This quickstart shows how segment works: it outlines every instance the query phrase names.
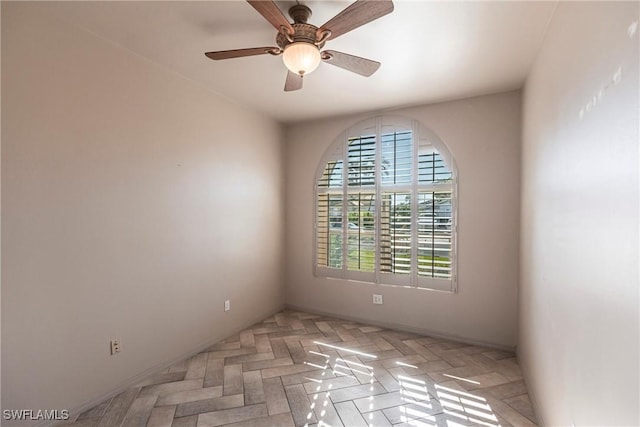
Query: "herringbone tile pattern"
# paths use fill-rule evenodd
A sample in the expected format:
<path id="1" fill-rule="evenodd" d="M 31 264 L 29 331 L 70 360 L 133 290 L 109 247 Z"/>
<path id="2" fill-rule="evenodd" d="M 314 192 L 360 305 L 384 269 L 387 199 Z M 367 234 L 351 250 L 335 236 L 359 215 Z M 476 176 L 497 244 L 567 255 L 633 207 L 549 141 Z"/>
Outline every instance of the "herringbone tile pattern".
<path id="1" fill-rule="evenodd" d="M 284 311 L 209 348 L 205 351 L 151 377 L 109 400 L 78 416 L 70 425 L 88 427 L 124 426 L 179 427 L 230 426 L 236 427 L 327 426 L 533 426 L 535 421 L 521 373 L 513 354 L 438 338 L 423 336 L 300 312 Z"/>

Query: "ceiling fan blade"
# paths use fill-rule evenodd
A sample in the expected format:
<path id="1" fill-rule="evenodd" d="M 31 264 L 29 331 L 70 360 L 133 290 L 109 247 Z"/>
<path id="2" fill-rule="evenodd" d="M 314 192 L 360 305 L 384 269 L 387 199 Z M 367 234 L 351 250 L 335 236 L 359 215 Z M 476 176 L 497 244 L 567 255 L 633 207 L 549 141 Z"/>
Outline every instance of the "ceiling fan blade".
<path id="1" fill-rule="evenodd" d="M 327 50 L 322 52 L 324 62 L 364 76 L 368 77 L 377 71 L 381 64 L 380 62 L 375 61 L 336 51 L 331 50 Z"/>
<path id="2" fill-rule="evenodd" d="M 273 1 L 259 0 L 248 0 L 246 1 L 280 32 L 283 25 L 290 34 L 294 34 L 295 30 L 282 12 Z"/>
<path id="3" fill-rule="evenodd" d="M 290 71 L 288 71 L 285 84 L 284 91 L 288 92 L 289 91 L 293 91 L 301 89 L 303 85 L 303 78 L 299 75 Z"/>
<path id="4" fill-rule="evenodd" d="M 317 32 L 319 38 L 326 30 L 331 31 L 331 35 L 326 40 L 333 39 L 352 30 L 381 17 L 393 11 L 394 6 L 391 0 L 357 0 L 319 28 Z"/>
<path id="5" fill-rule="evenodd" d="M 215 60 L 229 59 L 234 58 L 242 57 L 259 55 L 279 51 L 280 49 L 276 47 L 259 47 L 255 48 L 238 49 L 220 51 L 206 52 L 205 55 L 209 58 Z"/>

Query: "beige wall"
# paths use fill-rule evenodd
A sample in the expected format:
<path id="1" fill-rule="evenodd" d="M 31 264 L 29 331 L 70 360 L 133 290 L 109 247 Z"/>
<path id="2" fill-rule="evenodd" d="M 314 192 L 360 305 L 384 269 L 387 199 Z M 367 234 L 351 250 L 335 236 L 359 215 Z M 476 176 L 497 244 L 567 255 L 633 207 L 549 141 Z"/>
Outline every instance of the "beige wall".
<path id="1" fill-rule="evenodd" d="M 628 28 L 638 17 L 638 3 L 560 2 L 537 61 L 526 83 L 523 112 L 521 267 L 519 355 L 531 393 L 536 400 L 539 419 L 546 425 L 638 425 L 639 335 L 638 215 L 639 105 L 638 33 L 629 35 Z M 616 85 L 614 76 L 620 68 L 621 80 Z"/>
<path id="2" fill-rule="evenodd" d="M 267 316 L 282 306 L 284 299 L 281 279 L 283 228 L 282 134 L 279 124 L 228 102 L 193 83 L 79 29 L 62 24 L 39 12 L 36 3 L 2 3 L 2 326 L 3 409 L 71 409 L 111 391 L 147 369 L 161 365 Z M 121 338 L 122 354 L 109 356 L 109 339 Z M 232 311 L 223 313 L 223 299 L 231 299 Z"/>
<path id="3" fill-rule="evenodd" d="M 2 387 L 1 383 L 2 373 L 2 356 L 2 330 L 1 326 L 2 322 L 2 282 L 1 278 L 2 274 L 2 265 L 1 261 L 0 262 L 0 408 L 1 410 L 2 394 Z M 2 215 L 1 202 L 2 198 L 1 195 L 2 181 L 1 177 L 2 175 L 1 171 L 2 169 L 0 160 L 0 225 L 2 222 Z M 2 36 L 1 38 L 2 30 L 1 32 L 2 26 L 1 24 L 2 10 L 0 6 L 0 47 L 1 45 Z M 0 131 L 0 158 L 1 160 L 2 142 L 2 137 Z M 2 110 L 0 107 L 0 130 L 2 127 L 1 125 L 2 121 Z M 1 59 L 1 53 L 0 56 L 0 70 L 2 70 Z M 1 98 L 1 79 L 0 77 L 0 100 Z M 0 260 L 1 260 L 2 250 L 0 245 Z M 0 226 L 0 241 L 1 243 L 1 228 Z M 1 46 L 0 48 L 0 54 L 1 52 Z"/>
<path id="4" fill-rule="evenodd" d="M 430 332 L 503 347 L 512 347 L 516 344 L 518 257 L 520 124 L 520 92 L 501 94 L 394 111 L 389 113 L 416 119 L 439 136 L 452 152 L 459 170 L 459 199 L 458 280 L 459 294 L 375 285 L 360 282 L 314 277 L 312 256 L 313 240 L 314 175 L 323 153 L 339 134 L 362 119 L 375 114 L 311 122 L 290 126 L 286 134 L 286 285 L 286 303 L 292 306 L 408 329 Z M 384 300 L 383 306 L 372 305 L 372 293 L 382 293 Z"/>

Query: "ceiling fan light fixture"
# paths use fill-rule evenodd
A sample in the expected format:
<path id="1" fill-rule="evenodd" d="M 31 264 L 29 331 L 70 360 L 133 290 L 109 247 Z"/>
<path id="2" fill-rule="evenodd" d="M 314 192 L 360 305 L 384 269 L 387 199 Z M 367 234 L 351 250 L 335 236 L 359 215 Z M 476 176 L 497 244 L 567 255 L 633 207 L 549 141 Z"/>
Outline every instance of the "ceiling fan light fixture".
<path id="1" fill-rule="evenodd" d="M 312 72 L 317 68 L 321 61 L 321 55 L 317 46 L 311 43 L 305 42 L 296 42 L 286 45 L 283 54 L 283 61 L 286 67 L 292 72 L 301 76 L 306 75 Z"/>
<path id="2" fill-rule="evenodd" d="M 380 66 L 379 62 L 332 50 L 323 50 L 325 43 L 392 12 L 394 8 L 392 0 L 356 0 L 320 27 L 308 23 L 308 19 L 311 15 L 311 8 L 298 2 L 288 9 L 292 22 L 286 17 L 274 0 L 246 0 L 257 12 L 277 30 L 274 46 L 268 46 L 205 52 L 206 57 L 213 60 L 220 60 L 269 54 L 276 56 L 282 54 L 284 64 L 288 70 L 284 88 L 285 92 L 301 90 L 304 76 L 314 71 L 322 60 L 329 64 L 366 77 L 371 76 Z"/>

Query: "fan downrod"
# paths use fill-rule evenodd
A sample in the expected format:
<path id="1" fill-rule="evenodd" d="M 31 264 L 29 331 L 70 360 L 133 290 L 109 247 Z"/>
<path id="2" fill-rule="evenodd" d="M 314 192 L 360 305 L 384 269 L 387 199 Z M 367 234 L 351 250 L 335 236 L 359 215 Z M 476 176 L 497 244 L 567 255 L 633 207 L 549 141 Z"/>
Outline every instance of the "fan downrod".
<path id="1" fill-rule="evenodd" d="M 293 22 L 291 25 L 294 30 L 294 34 L 289 34 L 284 31 L 280 31 L 276 38 L 276 42 L 280 49 L 284 50 L 287 45 L 297 42 L 303 42 L 316 45 L 320 50 L 323 46 L 326 38 L 318 38 L 317 32 L 319 28 L 307 22 L 312 13 L 310 8 L 302 4 L 298 4 L 291 7 L 288 12 Z"/>

